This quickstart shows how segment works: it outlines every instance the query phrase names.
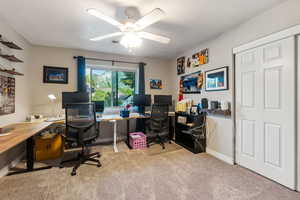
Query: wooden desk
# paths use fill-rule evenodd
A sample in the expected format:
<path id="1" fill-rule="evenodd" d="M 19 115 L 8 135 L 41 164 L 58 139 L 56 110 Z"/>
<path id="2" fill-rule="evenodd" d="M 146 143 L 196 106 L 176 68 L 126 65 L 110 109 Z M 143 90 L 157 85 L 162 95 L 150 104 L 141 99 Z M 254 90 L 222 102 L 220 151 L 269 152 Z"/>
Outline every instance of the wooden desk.
<path id="1" fill-rule="evenodd" d="M 0 135 L 0 154 L 10 149 L 23 142 L 29 138 L 44 130 L 52 124 L 54 123 L 50 122 L 45 122 L 29 123 L 23 122 L 25 123 L 17 123 L 4 127 L 7 128 L 12 128 L 12 130 L 2 136 Z"/>
<path id="2" fill-rule="evenodd" d="M 114 134 L 113 139 L 114 137 L 113 147 L 115 152 L 118 152 L 117 143 L 117 122 L 122 120 L 126 120 L 127 124 L 127 140 L 126 142 L 129 148 L 129 141 L 130 123 L 130 119 L 145 119 L 150 117 L 150 115 L 141 115 L 138 113 L 130 113 L 130 115 L 128 118 L 124 118 L 119 115 L 120 114 L 103 115 L 95 120 L 99 123 L 104 122 L 108 122 L 113 123 Z M 61 120 L 57 121 L 51 122 L 57 124 L 65 123 L 65 120 Z"/>
<path id="3" fill-rule="evenodd" d="M 130 113 L 129 117 L 128 118 L 124 118 L 122 117 L 118 114 L 108 115 L 104 115 L 101 117 L 100 117 L 99 121 L 101 122 L 106 121 L 117 120 L 115 121 L 122 120 L 138 119 L 144 118 L 148 118 L 151 116 L 145 115 L 141 115 L 137 113 Z"/>
<path id="4" fill-rule="evenodd" d="M 31 123 L 26 122 L 22 123 L 17 123 L 4 127 L 7 128 L 11 128 L 13 129 L 9 132 L 1 136 L 1 133 L 0 136 L 0 154 L 8 150 L 25 141 L 26 141 L 26 165 L 27 169 L 24 171 L 19 171 L 8 174 L 10 175 L 15 174 L 22 173 L 35 170 L 34 169 L 34 143 L 33 136 L 34 136 L 47 128 L 54 123 L 52 122 L 41 122 Z M 35 169 L 36 170 L 51 168 L 50 166 L 46 167 Z"/>
<path id="5" fill-rule="evenodd" d="M 1 136 L 0 133 L 0 154 L 12 148 L 25 141 L 26 141 L 27 171 L 32 171 L 34 166 L 34 150 L 33 146 L 34 146 L 33 136 L 34 136 L 44 130 L 50 126 L 54 124 L 58 124 L 65 123 L 64 119 L 59 121 L 47 122 L 29 122 L 17 123 L 6 126 L 3 128 L 12 128 L 11 131 Z M 118 151 L 116 143 L 117 129 L 117 121 L 123 120 L 127 120 L 127 142 L 129 145 L 129 138 L 130 122 L 129 124 L 130 119 L 145 119 L 150 117 L 150 115 L 141 115 L 137 113 L 131 113 L 128 118 L 121 118 L 118 114 L 110 115 L 103 115 L 101 118 L 97 119 L 97 122 L 109 122 L 114 123 L 114 149 L 116 152 Z M 172 112 L 168 114 L 172 117 Z"/>

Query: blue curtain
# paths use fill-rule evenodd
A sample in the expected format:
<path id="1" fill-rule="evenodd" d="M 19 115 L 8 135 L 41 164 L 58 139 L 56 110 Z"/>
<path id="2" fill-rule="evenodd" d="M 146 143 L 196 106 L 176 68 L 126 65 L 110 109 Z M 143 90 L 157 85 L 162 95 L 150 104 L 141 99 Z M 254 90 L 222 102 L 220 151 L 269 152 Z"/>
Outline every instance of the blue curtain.
<path id="1" fill-rule="evenodd" d="M 77 88 L 79 92 L 86 92 L 87 89 L 86 84 L 85 73 L 86 75 L 86 61 L 85 57 L 81 56 L 78 56 L 77 59 Z"/>
<path id="2" fill-rule="evenodd" d="M 146 63 L 139 63 L 139 81 L 138 94 L 142 95 L 145 94 L 145 72 L 144 68 L 146 65 Z M 137 119 L 136 124 L 136 131 L 140 131 L 145 133 L 145 120 L 143 119 Z M 139 109 L 139 113 L 144 113 L 145 111 L 145 107 L 141 107 L 140 105 Z"/>
<path id="3" fill-rule="evenodd" d="M 145 72 L 144 68 L 146 65 L 146 63 L 139 63 L 139 87 L 138 94 L 145 94 L 145 74 L 144 70 Z"/>

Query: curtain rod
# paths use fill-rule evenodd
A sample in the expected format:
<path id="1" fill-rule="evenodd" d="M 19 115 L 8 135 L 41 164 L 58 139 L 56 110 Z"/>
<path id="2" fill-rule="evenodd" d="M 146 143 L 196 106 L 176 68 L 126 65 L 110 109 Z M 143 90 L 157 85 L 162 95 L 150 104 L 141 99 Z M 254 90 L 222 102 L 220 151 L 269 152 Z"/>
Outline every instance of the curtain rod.
<path id="1" fill-rule="evenodd" d="M 90 58 L 86 57 L 85 59 L 90 60 L 102 61 L 115 62 L 121 63 L 134 64 L 139 64 L 143 62 L 134 62 L 122 61 L 114 60 L 104 59 L 94 58 Z M 79 57 L 77 56 L 72 57 L 75 59 L 76 59 Z"/>

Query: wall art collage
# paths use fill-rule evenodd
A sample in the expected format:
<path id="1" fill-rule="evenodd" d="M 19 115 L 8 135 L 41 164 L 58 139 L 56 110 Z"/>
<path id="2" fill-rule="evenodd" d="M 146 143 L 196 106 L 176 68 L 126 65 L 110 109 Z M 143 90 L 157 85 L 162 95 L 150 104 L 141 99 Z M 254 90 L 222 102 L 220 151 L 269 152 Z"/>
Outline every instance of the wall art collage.
<path id="1" fill-rule="evenodd" d="M 177 59 L 177 75 L 181 75 L 179 85 L 179 99 L 183 99 L 183 94 L 200 94 L 205 85 L 205 92 L 213 91 L 228 90 L 228 68 L 227 66 L 210 70 L 203 72 L 202 70 L 189 74 L 185 75 L 185 67 L 189 68 L 192 67 L 199 67 L 202 65 L 209 63 L 209 50 L 210 49 L 206 48 L 194 54 L 186 59 L 184 56 Z"/>

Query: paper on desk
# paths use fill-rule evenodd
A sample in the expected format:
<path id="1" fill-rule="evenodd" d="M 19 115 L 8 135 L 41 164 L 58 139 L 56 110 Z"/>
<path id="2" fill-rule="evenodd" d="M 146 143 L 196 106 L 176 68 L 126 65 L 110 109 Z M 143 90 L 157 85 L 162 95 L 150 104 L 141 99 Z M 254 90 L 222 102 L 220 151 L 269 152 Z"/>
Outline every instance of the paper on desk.
<path id="1" fill-rule="evenodd" d="M 134 139 L 141 138 L 141 136 L 139 135 L 132 135 L 130 136 Z"/>

